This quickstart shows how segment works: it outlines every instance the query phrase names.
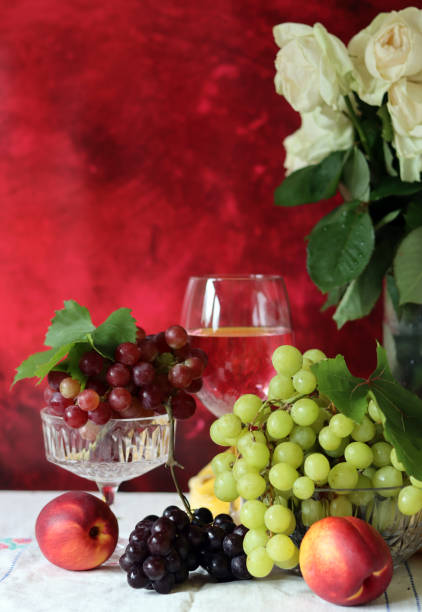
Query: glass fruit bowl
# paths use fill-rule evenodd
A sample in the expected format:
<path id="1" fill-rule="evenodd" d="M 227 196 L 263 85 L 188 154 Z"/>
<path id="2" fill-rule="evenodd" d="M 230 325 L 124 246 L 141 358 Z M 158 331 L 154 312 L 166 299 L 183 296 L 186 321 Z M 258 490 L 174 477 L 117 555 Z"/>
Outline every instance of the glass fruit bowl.
<path id="1" fill-rule="evenodd" d="M 397 504 L 397 497 L 402 487 L 383 487 L 376 488 L 335 489 L 325 488 L 316 489 L 313 498 L 300 503 L 293 509 L 296 520 L 296 528 L 291 538 L 299 545 L 311 523 L 316 520 L 330 516 L 351 515 L 364 520 L 377 529 L 389 546 L 395 567 L 406 560 L 422 547 L 422 510 L 414 515 L 405 515 L 399 511 Z"/>
<path id="2" fill-rule="evenodd" d="M 47 460 L 79 476 L 95 481 L 107 504 L 113 503 L 116 491 L 122 482 L 142 475 L 167 461 L 169 452 L 171 435 L 170 424 L 167 415 L 120 419 L 111 419 L 104 425 L 88 429 L 77 429 L 69 427 L 62 417 L 49 414 L 48 409 L 43 409 L 41 413 L 45 450 Z"/>

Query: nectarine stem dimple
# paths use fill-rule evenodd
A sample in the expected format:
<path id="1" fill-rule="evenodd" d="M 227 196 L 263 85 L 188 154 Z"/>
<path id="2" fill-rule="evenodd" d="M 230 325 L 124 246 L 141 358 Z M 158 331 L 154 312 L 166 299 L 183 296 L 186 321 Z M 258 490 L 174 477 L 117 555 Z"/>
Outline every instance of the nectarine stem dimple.
<path id="1" fill-rule="evenodd" d="M 98 536 L 100 531 L 98 526 L 94 526 L 90 528 L 89 532 L 89 536 L 94 539 Z"/>

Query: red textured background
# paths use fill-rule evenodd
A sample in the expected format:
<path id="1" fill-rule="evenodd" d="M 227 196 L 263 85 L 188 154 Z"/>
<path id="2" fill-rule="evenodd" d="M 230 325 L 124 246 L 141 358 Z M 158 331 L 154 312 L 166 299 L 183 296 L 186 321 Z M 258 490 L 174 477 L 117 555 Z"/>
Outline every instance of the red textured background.
<path id="1" fill-rule="evenodd" d="M 305 275 L 305 235 L 336 200 L 290 210 L 273 207 L 273 190 L 282 178 L 283 138 L 299 126 L 298 116 L 273 90 L 275 48 L 271 27 L 285 21 L 320 22 L 346 42 L 379 12 L 406 7 L 405 2 L 351 0 L 301 3 L 284 0 L 214 0 L 211 4 L 194 0 L 66 0 L 17 0 L 3 4 L 0 28 L 0 263 L 0 317 L 2 328 L 0 363 L 0 488 L 87 489 L 91 484 L 48 464 L 44 457 L 38 411 L 43 391 L 27 380 L 9 390 L 15 366 L 29 354 L 41 349 L 47 325 L 55 309 L 61 308 L 64 299 L 73 298 L 89 308 L 97 325 L 116 307 L 128 306 L 150 334 L 178 321 L 185 285 L 191 274 L 223 272 L 279 273 L 285 275 L 299 347 L 319 346 L 331 355 L 342 352 L 355 373 L 366 373 L 374 364 L 374 338 L 381 338 L 380 308 L 367 320 L 349 324 L 338 333 L 329 312 L 320 313 L 323 297 Z M 201 407 L 196 418 L 179 426 L 178 460 L 186 466 L 182 481 L 194 473 L 215 453 L 206 433 L 212 417 Z M 172 489 L 167 472 L 162 468 L 122 486 L 127 489 Z"/>

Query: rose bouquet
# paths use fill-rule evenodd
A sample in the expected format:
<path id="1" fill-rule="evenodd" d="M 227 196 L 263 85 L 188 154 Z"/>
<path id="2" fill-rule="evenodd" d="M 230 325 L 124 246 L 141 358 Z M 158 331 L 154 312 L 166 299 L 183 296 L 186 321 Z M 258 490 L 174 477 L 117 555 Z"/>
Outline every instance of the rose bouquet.
<path id="1" fill-rule="evenodd" d="M 347 322 L 368 315 L 380 296 L 385 278 L 392 310 L 398 321 L 406 321 L 422 313 L 422 10 L 411 7 L 398 12 L 380 13 L 370 25 L 353 37 L 347 46 L 318 23 L 313 26 L 287 22 L 274 27 L 274 35 L 277 46 L 275 88 L 301 115 L 301 128 L 284 139 L 286 178 L 275 191 L 275 204 L 283 206 L 294 206 L 332 197 L 339 190 L 345 200 L 319 221 L 307 238 L 307 269 L 312 280 L 327 297 L 324 307 L 335 306 L 334 318 L 339 328 Z"/>

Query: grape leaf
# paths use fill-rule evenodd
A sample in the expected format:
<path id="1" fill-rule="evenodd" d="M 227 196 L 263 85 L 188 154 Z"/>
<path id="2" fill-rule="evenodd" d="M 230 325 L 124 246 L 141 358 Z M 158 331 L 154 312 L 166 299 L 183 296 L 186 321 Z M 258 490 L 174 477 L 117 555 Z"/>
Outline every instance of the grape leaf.
<path id="1" fill-rule="evenodd" d="M 91 343 L 85 342 L 78 342 L 73 345 L 70 350 L 66 361 L 67 363 L 67 371 L 72 378 L 78 380 L 81 384 L 81 388 L 84 388 L 86 381 L 88 377 L 82 373 L 79 367 L 79 361 L 83 354 L 92 349 Z"/>
<path id="2" fill-rule="evenodd" d="M 32 378 L 37 376 L 36 372 L 37 368 L 48 362 L 51 358 L 54 353 L 55 353 L 55 349 L 49 349 L 44 351 L 38 352 L 31 355 L 26 359 L 16 368 L 17 372 L 12 383 L 12 386 L 17 382 L 23 379 L 28 378 Z"/>
<path id="3" fill-rule="evenodd" d="M 96 350 L 106 357 L 113 359 L 115 350 L 118 344 L 125 342 L 136 342 L 136 322 L 131 314 L 131 310 L 127 308 L 119 308 L 110 315 L 92 334 L 92 339 Z"/>
<path id="4" fill-rule="evenodd" d="M 45 345 L 57 348 L 63 345 L 85 339 L 89 333 L 93 331 L 95 327 L 92 322 L 89 312 L 87 308 L 78 304 L 75 300 L 65 300 L 64 307 L 61 311 L 56 311 L 54 318 L 52 320 L 45 339 Z"/>
<path id="5" fill-rule="evenodd" d="M 331 400 L 340 411 L 357 422 L 361 422 L 367 410 L 367 401 L 366 397 L 368 390 L 365 384 L 365 380 L 353 376 L 348 369 L 343 356 L 337 354 L 336 358 L 323 360 L 310 367 L 317 378 L 319 390 Z"/>
<path id="6" fill-rule="evenodd" d="M 44 363 L 39 365 L 36 369 L 34 374 L 39 378 L 38 385 L 44 377 L 67 355 L 69 351 L 72 346 L 72 342 L 68 344 L 65 344 L 57 348 L 54 348 L 49 360 Z"/>

